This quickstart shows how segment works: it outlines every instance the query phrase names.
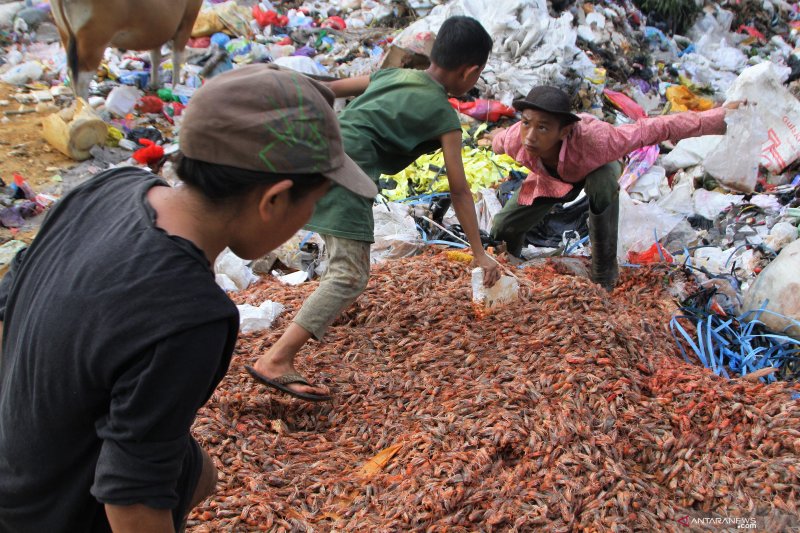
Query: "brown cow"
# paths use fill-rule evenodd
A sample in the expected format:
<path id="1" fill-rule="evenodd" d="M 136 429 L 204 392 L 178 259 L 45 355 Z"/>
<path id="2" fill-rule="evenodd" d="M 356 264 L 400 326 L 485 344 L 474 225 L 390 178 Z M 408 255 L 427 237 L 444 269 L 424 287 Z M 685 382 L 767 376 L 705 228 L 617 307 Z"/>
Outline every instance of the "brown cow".
<path id="1" fill-rule="evenodd" d="M 171 40 L 173 52 L 173 87 L 178 81 L 183 61 L 183 53 L 203 0 L 51 0 L 52 12 L 58 28 L 63 46 L 67 52 L 68 64 L 74 92 L 78 97 L 87 98 L 91 79 L 102 60 L 106 47 L 110 44 L 118 48 L 134 50 L 150 50 L 152 63 L 151 87 L 158 87 L 158 73 L 161 60 L 161 46 Z"/>

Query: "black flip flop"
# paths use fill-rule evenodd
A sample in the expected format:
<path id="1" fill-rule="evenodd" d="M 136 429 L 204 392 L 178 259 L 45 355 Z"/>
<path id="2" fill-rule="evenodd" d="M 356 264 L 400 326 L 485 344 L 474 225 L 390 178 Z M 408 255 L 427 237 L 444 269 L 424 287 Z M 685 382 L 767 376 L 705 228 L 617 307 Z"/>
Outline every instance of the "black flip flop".
<path id="1" fill-rule="evenodd" d="M 296 391 L 286 386 L 293 383 L 311 386 L 311 384 L 301 375 L 297 373 L 289 373 L 273 379 L 265 376 L 261 374 L 249 365 L 245 365 L 245 369 L 249 372 L 254 379 L 270 387 L 299 399 L 314 402 L 330 401 L 332 397 L 328 395 L 321 395 Z"/>

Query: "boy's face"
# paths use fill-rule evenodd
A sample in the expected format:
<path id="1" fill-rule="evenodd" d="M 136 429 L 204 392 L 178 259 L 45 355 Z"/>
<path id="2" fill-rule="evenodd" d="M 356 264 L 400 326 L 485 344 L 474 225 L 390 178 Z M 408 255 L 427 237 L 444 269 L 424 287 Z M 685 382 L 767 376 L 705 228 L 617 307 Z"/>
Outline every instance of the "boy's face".
<path id="1" fill-rule="evenodd" d="M 571 125 L 561 126 L 559 117 L 550 113 L 533 109 L 525 109 L 522 113 L 520 132 L 521 142 L 527 153 L 534 157 L 551 156 L 554 149 L 560 149 L 560 144 L 571 129 Z"/>
<path id="2" fill-rule="evenodd" d="M 234 242 L 230 244 L 231 250 L 238 256 L 244 259 L 256 259 L 277 248 L 291 237 L 308 222 L 312 215 L 317 201 L 326 194 L 332 183 L 327 181 L 297 200 L 292 200 L 287 189 L 275 194 L 276 186 L 269 186 L 261 192 L 256 191 L 241 210 L 246 214 L 237 219 L 237 234 Z"/>
<path id="3" fill-rule="evenodd" d="M 455 81 L 451 87 L 447 87 L 451 97 L 459 97 L 463 96 L 473 88 L 474 88 L 486 64 L 483 65 L 475 65 L 462 67 L 458 70 L 458 74 Z"/>

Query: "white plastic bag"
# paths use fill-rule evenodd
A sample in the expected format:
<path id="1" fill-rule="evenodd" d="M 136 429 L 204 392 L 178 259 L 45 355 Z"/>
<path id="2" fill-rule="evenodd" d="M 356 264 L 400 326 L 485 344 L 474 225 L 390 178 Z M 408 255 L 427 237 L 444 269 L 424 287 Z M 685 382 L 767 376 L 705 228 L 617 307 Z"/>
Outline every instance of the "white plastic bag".
<path id="1" fill-rule="evenodd" d="M 744 195 L 739 195 L 727 194 L 714 191 L 708 191 L 704 189 L 697 189 L 693 194 L 694 208 L 695 212 L 706 219 L 713 220 L 721 213 L 730 206 L 741 203 L 744 199 Z"/>
<path id="2" fill-rule="evenodd" d="M 761 148 L 761 164 L 775 174 L 781 173 L 784 168 L 800 157 L 800 101 L 782 84 L 790 73 L 790 68 L 777 65 L 769 61 L 745 69 L 734 82 L 727 94 L 728 100 L 745 100 L 755 104 L 755 111 L 763 122 L 767 138 Z"/>
<path id="3" fill-rule="evenodd" d="M 641 252 L 652 246 L 656 238 L 662 239 L 682 220 L 681 216 L 667 211 L 654 202 L 642 203 L 632 200 L 625 191 L 621 189 L 619 197 L 619 209 L 618 242 L 617 257 L 620 262 L 627 262 L 628 251 Z"/>
<path id="4" fill-rule="evenodd" d="M 636 181 L 628 190 L 631 197 L 636 200 L 647 202 L 661 198 L 670 191 L 666 178 L 666 173 L 663 167 L 655 165 L 650 168 L 640 177 Z"/>
<path id="5" fill-rule="evenodd" d="M 373 207 L 374 229 L 374 242 L 371 247 L 371 263 L 377 263 L 389 259 L 394 259 L 416 255 L 426 246 L 419 236 L 414 219 L 410 216 L 408 206 L 400 203 L 391 202 L 387 204 L 379 203 Z"/>
<path id="6" fill-rule="evenodd" d="M 708 155 L 703 163 L 704 168 L 721 184 L 727 188 L 737 191 L 749 193 L 754 191 L 757 181 L 761 156 L 761 146 L 767 139 L 766 129 L 760 117 L 760 109 L 756 106 L 746 105 L 734 110 L 729 110 L 726 116 L 727 130 L 721 142 Z"/>
<path id="7" fill-rule="evenodd" d="M 220 255 L 215 262 L 214 270 L 217 275 L 217 282 L 225 291 L 240 290 L 246 289 L 252 283 L 259 279 L 247 265 L 248 262 L 236 256 L 233 252 L 226 248 Z M 233 283 L 234 290 L 227 280 Z"/>
<path id="8" fill-rule="evenodd" d="M 479 224 L 479 228 L 487 233 L 491 232 L 494 217 L 502 210 L 502 206 L 497 198 L 495 189 L 481 189 L 478 193 L 479 199 L 476 203 L 476 212 Z"/>
<path id="9" fill-rule="evenodd" d="M 479 267 L 473 269 L 471 278 L 473 297 L 474 302 L 482 305 L 487 309 L 494 309 L 519 299 L 519 284 L 517 279 L 511 276 L 506 275 L 502 275 L 498 281 L 493 286 L 488 288 L 483 285 L 483 269 Z"/>
<path id="10" fill-rule="evenodd" d="M 114 88 L 109 94 L 106 100 L 105 107 L 110 113 L 119 117 L 124 117 L 133 111 L 136 103 L 142 94 L 137 88 L 130 86 L 126 86 L 122 85 Z"/>
<path id="11" fill-rule="evenodd" d="M 708 135 L 704 136 L 684 139 L 678 142 L 674 149 L 668 154 L 661 157 L 660 164 L 669 172 L 694 166 L 702 162 L 707 156 L 723 139 L 723 135 Z"/>
<path id="12" fill-rule="evenodd" d="M 3 82 L 14 85 L 23 85 L 32 81 L 40 80 L 44 72 L 42 65 L 37 61 L 28 61 L 23 63 L 16 65 L 4 73 L 0 78 Z"/>
<path id="13" fill-rule="evenodd" d="M 786 221 L 776 223 L 770 230 L 769 234 L 764 240 L 764 244 L 774 251 L 779 251 L 790 243 L 798 239 L 798 227 Z"/>
<path id="14" fill-rule="evenodd" d="M 672 212 L 682 214 L 688 217 L 695 213 L 692 197 L 694 190 L 694 179 L 696 172 L 703 172 L 699 167 L 695 167 L 697 170 L 690 172 L 679 171 L 673 179 L 673 189 L 656 202 L 661 207 Z"/>
<path id="15" fill-rule="evenodd" d="M 800 240 L 796 240 L 784 248 L 775 260 L 764 269 L 749 288 L 745 291 L 743 308 L 747 310 L 755 310 L 761 308 L 764 302 L 768 301 L 766 308 L 771 311 L 786 316 L 790 321 L 766 312 L 757 317 L 770 329 L 779 332 L 785 331 L 790 335 L 800 338 L 800 287 L 800 278 L 797 274 L 800 270 Z"/>
<path id="16" fill-rule="evenodd" d="M 269 329 L 276 318 L 284 311 L 285 307 L 279 303 L 267 300 L 257 307 L 249 304 L 237 305 L 240 317 L 240 331 L 244 334 Z"/>

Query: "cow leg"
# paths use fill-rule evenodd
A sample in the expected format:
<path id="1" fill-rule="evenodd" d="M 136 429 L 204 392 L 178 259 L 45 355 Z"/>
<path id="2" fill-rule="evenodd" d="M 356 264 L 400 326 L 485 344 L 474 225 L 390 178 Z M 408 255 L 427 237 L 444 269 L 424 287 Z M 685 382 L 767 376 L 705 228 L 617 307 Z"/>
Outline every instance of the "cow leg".
<path id="1" fill-rule="evenodd" d="M 174 48 L 173 49 L 172 55 L 173 59 L 173 72 L 172 83 L 173 89 L 179 84 L 183 61 L 184 55 L 184 50 L 178 50 Z"/>
<path id="2" fill-rule="evenodd" d="M 160 68 L 162 58 L 161 47 L 152 49 L 150 53 L 151 61 L 151 77 L 149 85 L 150 89 L 156 90 L 159 88 Z"/>
<path id="3" fill-rule="evenodd" d="M 72 79 L 76 96 L 88 100 L 90 84 L 102 60 L 106 47 L 107 40 L 105 35 L 99 35 L 90 28 L 87 28 L 85 32 L 83 29 L 75 36 L 77 49 L 78 64 L 77 73 L 77 79 Z"/>
<path id="4" fill-rule="evenodd" d="M 179 82 L 182 69 L 185 48 L 191 35 L 193 27 L 202 3 L 201 1 L 188 2 L 186 12 L 173 38 L 172 44 L 173 66 L 173 89 Z"/>

